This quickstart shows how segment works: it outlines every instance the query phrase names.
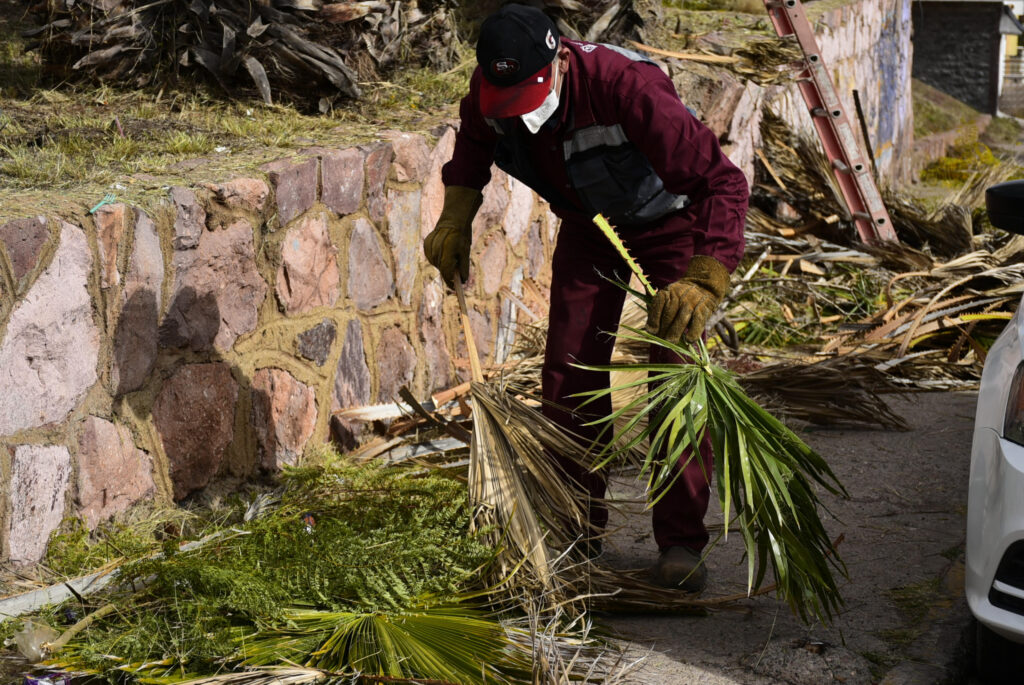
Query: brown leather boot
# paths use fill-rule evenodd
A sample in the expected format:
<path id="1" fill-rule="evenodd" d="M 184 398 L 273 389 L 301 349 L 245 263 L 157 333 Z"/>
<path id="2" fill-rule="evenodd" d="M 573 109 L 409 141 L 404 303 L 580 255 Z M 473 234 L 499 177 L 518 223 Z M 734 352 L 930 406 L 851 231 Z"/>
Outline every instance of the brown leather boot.
<path id="1" fill-rule="evenodd" d="M 663 587 L 679 589 L 686 592 L 698 593 L 704 590 L 707 582 L 707 571 L 699 553 L 682 546 L 673 546 L 663 550 L 653 570 L 654 582 Z"/>

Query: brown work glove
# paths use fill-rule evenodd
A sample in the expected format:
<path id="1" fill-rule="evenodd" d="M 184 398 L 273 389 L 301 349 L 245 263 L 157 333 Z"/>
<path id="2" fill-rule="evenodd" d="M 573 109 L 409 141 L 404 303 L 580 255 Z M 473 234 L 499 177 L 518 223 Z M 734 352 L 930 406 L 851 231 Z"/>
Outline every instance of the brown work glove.
<path id="1" fill-rule="evenodd" d="M 434 229 L 424 240 L 424 251 L 428 261 L 438 269 L 443 279 L 449 286 L 453 285 L 455 273 L 459 274 L 463 283 L 468 279 L 472 233 L 472 222 L 482 202 L 482 193 L 476 189 L 460 186 L 448 186 L 445 190 L 443 209 Z"/>
<path id="2" fill-rule="evenodd" d="M 729 271 L 718 260 L 707 256 L 698 255 L 693 257 L 683 278 L 658 291 L 649 305 L 646 330 L 669 342 L 675 343 L 684 337 L 688 342 L 696 342 L 702 334 L 709 318 L 719 305 L 729 289 Z"/>

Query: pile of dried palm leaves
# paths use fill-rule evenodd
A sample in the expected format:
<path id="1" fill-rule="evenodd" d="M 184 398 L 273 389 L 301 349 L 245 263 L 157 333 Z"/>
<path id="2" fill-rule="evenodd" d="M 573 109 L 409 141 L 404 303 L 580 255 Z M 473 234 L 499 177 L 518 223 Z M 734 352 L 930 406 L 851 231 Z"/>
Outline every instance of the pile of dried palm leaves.
<path id="1" fill-rule="evenodd" d="M 244 0 L 60 0 L 38 4 L 33 13 L 41 26 L 27 34 L 36 41 L 30 48 L 38 50 L 49 64 L 69 67 L 72 73 L 114 85 L 168 85 L 198 70 L 228 90 L 255 89 L 266 103 L 286 95 L 299 101 L 340 96 L 355 98 L 360 96 L 359 80 L 371 80 L 400 63 L 409 66 L 431 66 L 442 71 L 451 67 L 456 59 L 456 23 L 450 9 L 456 3 L 441 1 L 422 8 L 417 2 L 354 2 L 324 3 L 319 0 L 271 0 L 263 3 Z"/>
<path id="2" fill-rule="evenodd" d="M 322 111 L 338 96 L 356 99 L 361 94 L 360 83 L 384 78 L 396 68 L 429 67 L 441 73 L 457 65 L 460 28 L 475 18 L 481 7 L 464 8 L 455 0 L 402 0 L 343 2 L 306 0 L 52 0 L 36 4 L 30 11 L 39 25 L 26 35 L 35 41 L 28 48 L 37 50 L 51 67 L 69 68 L 67 79 L 86 78 L 117 86 L 169 85 L 198 71 L 228 91 L 255 90 L 266 103 L 283 98 L 318 103 Z M 631 1 L 584 3 L 567 0 L 551 0 L 544 5 L 567 36 L 596 38 L 629 33 L 642 22 Z M 497 3 L 482 3 L 485 9 L 497 9 Z"/>
<path id="3" fill-rule="evenodd" d="M 872 370 L 857 376 L 881 392 L 904 388 L 972 387 L 977 381 L 987 348 L 1011 316 L 1024 288 L 1023 239 L 993 230 L 986 230 L 981 205 L 985 188 L 1021 171 L 1010 162 L 982 168 L 940 205 L 931 209 L 889 187 L 882 192 L 901 243 L 868 247 L 858 243 L 852 223 L 834 184 L 832 172 L 816 141 L 796 134 L 767 111 L 762 129 L 766 155 L 762 159 L 763 182 L 755 185 L 748 223 L 748 255 L 760 255 L 761 262 L 732 297 L 727 315 L 734 327 L 743 326 L 752 351 L 794 342 L 802 352 L 802 361 Z"/>

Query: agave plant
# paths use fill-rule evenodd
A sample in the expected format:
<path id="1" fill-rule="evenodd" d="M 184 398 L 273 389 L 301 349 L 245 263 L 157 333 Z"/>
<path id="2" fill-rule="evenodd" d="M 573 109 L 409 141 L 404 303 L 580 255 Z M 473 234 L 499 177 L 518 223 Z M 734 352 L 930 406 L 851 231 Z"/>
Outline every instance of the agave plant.
<path id="1" fill-rule="evenodd" d="M 596 370 L 646 372 L 648 377 L 586 394 L 586 403 L 648 383 L 648 388 L 609 416 L 595 421 L 613 434 L 594 466 L 601 469 L 638 453 L 640 472 L 655 499 L 679 473 L 678 462 L 684 453 L 698 454 L 707 435 L 713 449 L 717 491 L 726 525 L 738 524 L 748 558 L 748 593 L 760 587 L 770 563 L 779 593 L 802 619 L 829 619 L 842 604 L 833 570 L 845 571 L 818 514 L 821 504 L 814 485 L 834 494 L 847 494 L 825 460 L 783 424 L 748 397 L 731 373 L 713 364 L 702 342 L 695 347 L 668 341 L 639 329 L 626 327 L 619 337 L 669 349 L 688 363 L 679 364 L 635 364 L 586 367 Z M 594 221 L 616 247 L 645 288 L 647 299 L 655 292 L 608 222 L 598 215 Z"/>

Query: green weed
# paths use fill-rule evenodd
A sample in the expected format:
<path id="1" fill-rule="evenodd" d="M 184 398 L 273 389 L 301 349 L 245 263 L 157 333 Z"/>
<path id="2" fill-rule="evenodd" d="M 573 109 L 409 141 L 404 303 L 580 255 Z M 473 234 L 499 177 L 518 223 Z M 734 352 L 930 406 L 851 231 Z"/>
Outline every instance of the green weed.
<path id="1" fill-rule="evenodd" d="M 960 101 L 917 79 L 912 79 L 912 103 L 914 119 L 914 135 L 919 138 L 939 132 L 952 130 L 976 120 L 981 113 Z"/>
<path id="2" fill-rule="evenodd" d="M 936 601 L 942 594 L 942 583 L 940 577 L 926 579 L 918 583 L 890 589 L 885 593 L 905 618 L 910 625 L 918 625 L 926 619 Z"/>
<path id="3" fill-rule="evenodd" d="M 993 153 L 989 147 L 980 141 L 965 140 L 956 144 L 947 151 L 947 155 L 929 164 L 920 174 L 921 180 L 925 182 L 938 182 L 946 185 L 955 186 L 963 183 L 974 173 L 984 168 L 998 165 L 1000 161 Z"/>
<path id="4" fill-rule="evenodd" d="M 80 668 L 106 670 L 121 664 L 170 659 L 176 669 L 195 672 L 216 671 L 218 659 L 236 652 L 238 635 L 286 625 L 280 621 L 286 608 L 300 606 L 326 611 L 396 612 L 444 602 L 472 587 L 478 570 L 492 559 L 494 552 L 469 531 L 470 511 L 464 484 L 442 475 L 418 476 L 397 468 L 328 465 L 289 472 L 279 501 L 263 500 L 258 515 L 245 517 L 246 503 L 240 502 L 217 513 L 219 536 L 191 552 L 178 551 L 182 535 L 167 536 L 160 525 L 125 528 L 111 527 L 99 534 L 89 534 L 79 522 L 68 522 L 51 543 L 51 564 L 65 572 L 75 572 L 117 555 L 138 558 L 121 568 L 122 587 L 100 601 L 116 603 L 120 608 L 77 637 L 59 656 Z M 177 528 L 198 532 L 196 518 L 172 523 Z M 151 556 L 159 548 L 164 556 Z"/>
<path id="5" fill-rule="evenodd" d="M 215 144 L 208 136 L 202 133 L 192 133 L 185 131 L 175 131 L 166 137 L 162 146 L 165 153 L 172 155 L 200 155 L 214 151 Z"/>

